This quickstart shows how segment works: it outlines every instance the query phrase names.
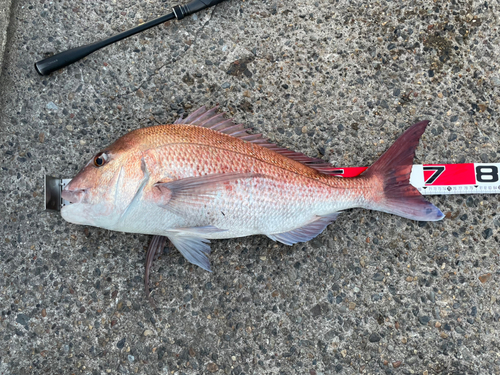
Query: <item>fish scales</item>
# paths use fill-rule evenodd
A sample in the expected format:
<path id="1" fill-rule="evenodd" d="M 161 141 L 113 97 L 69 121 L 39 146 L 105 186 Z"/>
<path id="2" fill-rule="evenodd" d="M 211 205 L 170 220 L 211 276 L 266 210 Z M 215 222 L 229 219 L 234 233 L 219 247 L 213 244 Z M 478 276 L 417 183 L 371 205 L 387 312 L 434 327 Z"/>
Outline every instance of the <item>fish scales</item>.
<path id="1" fill-rule="evenodd" d="M 211 225 L 226 228 L 226 232 L 213 233 L 207 238 L 221 238 L 245 236 L 255 233 L 268 233 L 285 232 L 294 228 L 298 219 L 304 221 L 311 220 L 317 215 L 321 215 L 361 203 L 364 198 L 362 193 L 369 191 L 366 180 L 350 180 L 324 175 L 313 169 L 260 146 L 205 128 L 184 125 L 179 127 L 167 126 L 160 126 L 142 136 L 152 139 L 147 142 L 158 147 L 147 150 L 147 155 L 151 154 L 151 165 L 146 158 L 147 168 L 152 172 L 151 185 L 163 180 L 167 174 L 173 180 L 210 174 L 236 172 L 261 174 L 267 177 L 226 183 L 225 192 L 201 209 L 195 205 L 186 209 L 185 214 L 190 220 L 182 225 L 195 226 Z M 159 227 L 152 234 L 160 234 L 164 228 Z"/>
<path id="2" fill-rule="evenodd" d="M 114 144 L 121 148 L 134 147 L 142 151 L 155 150 L 160 150 L 177 145 L 183 145 L 188 148 L 178 150 L 178 154 L 165 152 L 163 161 L 168 162 L 170 157 L 177 161 L 182 161 L 183 152 L 191 153 L 190 147 L 203 146 L 207 148 L 195 150 L 199 152 L 215 153 L 220 150 L 224 150 L 234 152 L 230 155 L 237 158 L 226 160 L 221 165 L 221 160 L 215 158 L 209 162 L 218 162 L 222 170 L 234 163 L 241 163 L 240 157 L 251 157 L 258 161 L 284 169 L 322 182 L 332 186 L 341 187 L 351 184 L 347 180 L 340 178 L 332 178 L 317 171 L 305 165 L 258 145 L 206 128 L 190 125 L 160 125 L 153 127 L 138 129 L 127 134 Z M 241 168 L 249 169 L 246 158 Z M 140 144 L 137 139 L 141 140 Z"/>

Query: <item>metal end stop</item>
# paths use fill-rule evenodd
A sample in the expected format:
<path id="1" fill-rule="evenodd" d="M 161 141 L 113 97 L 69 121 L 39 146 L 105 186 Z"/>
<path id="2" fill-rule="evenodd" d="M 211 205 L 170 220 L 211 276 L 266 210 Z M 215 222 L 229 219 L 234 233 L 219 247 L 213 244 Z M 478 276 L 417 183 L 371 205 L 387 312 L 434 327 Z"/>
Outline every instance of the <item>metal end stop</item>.
<path id="1" fill-rule="evenodd" d="M 62 207 L 71 203 L 61 198 L 61 194 L 63 189 L 72 179 L 62 179 L 46 175 L 45 178 L 44 191 L 45 189 L 45 210 L 50 211 L 60 211 Z"/>

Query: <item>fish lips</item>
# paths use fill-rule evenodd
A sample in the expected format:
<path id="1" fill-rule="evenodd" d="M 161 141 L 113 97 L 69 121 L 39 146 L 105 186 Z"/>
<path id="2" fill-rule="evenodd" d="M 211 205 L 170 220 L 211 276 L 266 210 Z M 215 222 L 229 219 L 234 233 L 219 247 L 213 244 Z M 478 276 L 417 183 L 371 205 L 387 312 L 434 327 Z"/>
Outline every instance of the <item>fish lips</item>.
<path id="1" fill-rule="evenodd" d="M 66 190 L 68 189 L 66 188 L 62 191 L 61 196 L 64 200 L 68 201 L 73 204 L 76 203 L 85 203 L 85 200 L 87 191 L 88 190 L 84 189 Z"/>
<path id="2" fill-rule="evenodd" d="M 95 219 L 96 216 L 94 212 L 96 207 L 88 202 L 86 195 L 86 189 L 77 189 L 73 190 L 63 190 L 61 194 L 62 198 L 71 203 L 64 205 L 61 209 L 61 215 L 63 219 L 71 223 L 81 225 L 87 225 L 96 226 Z"/>
<path id="3" fill-rule="evenodd" d="M 61 216 L 67 221 L 74 224 L 96 226 L 106 228 L 109 223 L 113 223 L 116 219 L 116 211 L 114 205 L 105 201 L 99 202 L 92 202 L 91 196 L 92 188 L 82 189 L 78 188 L 72 189 L 68 189 L 71 183 L 65 187 L 61 193 L 61 198 L 71 203 L 61 207 Z"/>

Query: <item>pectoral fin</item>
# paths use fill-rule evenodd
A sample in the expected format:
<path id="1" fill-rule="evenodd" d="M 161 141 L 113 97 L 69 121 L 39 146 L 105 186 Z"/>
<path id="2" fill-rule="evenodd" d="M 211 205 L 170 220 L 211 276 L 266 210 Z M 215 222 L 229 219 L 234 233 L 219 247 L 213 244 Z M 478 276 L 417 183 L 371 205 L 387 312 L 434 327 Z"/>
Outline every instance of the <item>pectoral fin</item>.
<path id="1" fill-rule="evenodd" d="M 262 176 L 261 174 L 251 173 L 224 173 L 220 174 L 214 174 L 197 177 L 190 177 L 167 182 L 159 182 L 155 184 L 154 189 L 157 189 L 155 193 L 155 199 L 157 204 L 177 214 L 181 214 L 186 207 L 201 207 L 214 198 L 223 191 L 225 183 Z"/>

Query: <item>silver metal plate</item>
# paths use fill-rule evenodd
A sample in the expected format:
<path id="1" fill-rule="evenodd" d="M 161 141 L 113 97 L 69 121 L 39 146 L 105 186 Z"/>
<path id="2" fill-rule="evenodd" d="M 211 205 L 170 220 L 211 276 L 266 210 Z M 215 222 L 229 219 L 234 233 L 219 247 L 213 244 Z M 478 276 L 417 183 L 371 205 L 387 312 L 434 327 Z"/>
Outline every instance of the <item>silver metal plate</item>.
<path id="1" fill-rule="evenodd" d="M 45 176 L 44 192 L 45 194 L 45 209 L 49 211 L 60 211 L 62 207 L 71 203 L 61 198 L 61 193 L 64 188 L 72 179 L 62 179 L 51 176 Z"/>

